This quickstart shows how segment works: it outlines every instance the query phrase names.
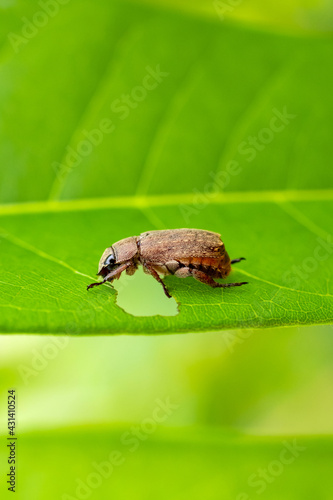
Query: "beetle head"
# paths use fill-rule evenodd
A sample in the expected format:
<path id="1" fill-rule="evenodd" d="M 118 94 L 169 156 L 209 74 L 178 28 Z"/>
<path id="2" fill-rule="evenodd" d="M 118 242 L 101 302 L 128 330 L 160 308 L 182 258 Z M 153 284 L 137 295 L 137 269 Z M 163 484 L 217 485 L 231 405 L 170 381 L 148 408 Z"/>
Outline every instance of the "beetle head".
<path id="1" fill-rule="evenodd" d="M 104 252 L 100 260 L 99 265 L 98 275 L 104 277 L 117 266 L 115 256 L 112 247 L 108 247 Z"/>
<path id="2" fill-rule="evenodd" d="M 107 274 L 116 269 L 121 265 L 125 263 L 130 261 L 134 264 L 138 258 L 137 237 L 130 237 L 121 240 L 115 243 L 111 246 L 106 249 L 103 253 L 99 263 L 98 275 L 104 278 Z"/>

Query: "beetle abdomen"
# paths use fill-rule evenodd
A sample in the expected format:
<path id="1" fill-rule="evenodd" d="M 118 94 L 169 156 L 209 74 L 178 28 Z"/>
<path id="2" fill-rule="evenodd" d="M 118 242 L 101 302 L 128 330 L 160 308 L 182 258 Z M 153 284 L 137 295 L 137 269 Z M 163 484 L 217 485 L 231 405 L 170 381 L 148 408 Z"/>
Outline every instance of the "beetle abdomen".
<path id="1" fill-rule="evenodd" d="M 200 268 L 211 268 L 218 269 L 220 265 L 221 260 L 221 256 L 220 256 L 216 258 L 212 258 L 206 257 L 205 258 L 199 257 L 193 257 L 183 258 L 179 261 L 182 266 L 199 269 Z"/>
<path id="2" fill-rule="evenodd" d="M 227 253 L 222 254 L 215 258 L 209 258 L 191 257 L 187 259 L 182 259 L 179 263 L 183 266 L 199 270 L 204 272 L 209 275 L 213 277 L 220 278 L 226 277 L 229 273 L 231 269 L 230 263 L 230 259 Z"/>

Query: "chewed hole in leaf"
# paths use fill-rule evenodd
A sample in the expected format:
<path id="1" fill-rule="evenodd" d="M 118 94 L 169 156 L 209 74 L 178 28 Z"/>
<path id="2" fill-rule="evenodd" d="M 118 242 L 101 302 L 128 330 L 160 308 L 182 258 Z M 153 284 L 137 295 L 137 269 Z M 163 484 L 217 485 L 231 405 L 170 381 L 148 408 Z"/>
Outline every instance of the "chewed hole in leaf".
<path id="1" fill-rule="evenodd" d="M 112 284 L 117 291 L 117 305 L 130 314 L 134 316 L 153 316 L 157 315 L 168 316 L 175 316 L 179 313 L 177 303 L 175 299 L 166 297 L 162 287 L 152 276 L 146 275 L 140 267 L 133 276 L 128 276 L 124 272 L 119 280 L 115 280 Z"/>

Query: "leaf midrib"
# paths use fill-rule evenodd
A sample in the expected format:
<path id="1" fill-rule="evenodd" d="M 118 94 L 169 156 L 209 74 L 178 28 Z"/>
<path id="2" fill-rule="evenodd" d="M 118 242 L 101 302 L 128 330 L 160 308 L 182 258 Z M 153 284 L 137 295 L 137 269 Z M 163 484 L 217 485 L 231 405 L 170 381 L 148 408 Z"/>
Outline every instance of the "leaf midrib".
<path id="1" fill-rule="evenodd" d="M 94 278 L 89 275 L 82 273 L 74 268 L 63 261 L 56 258 L 20 239 L 15 236 L 8 233 L 0 235 L 12 243 L 26 250 L 30 251 L 40 257 L 44 259 L 49 260 L 58 264 L 70 270 L 75 273 L 94 280 Z M 276 287 L 281 289 L 285 289 L 293 292 L 317 296 L 326 297 L 332 297 L 332 295 L 328 293 L 326 294 L 319 294 L 321 293 L 299 290 L 288 287 L 269 281 L 247 272 L 241 269 L 237 270 L 242 274 L 246 276 L 265 283 Z M 1 227 L 0 231 L 4 231 Z"/>
<path id="2" fill-rule="evenodd" d="M 127 196 L 110 197 L 88 198 L 66 200 L 48 201 L 48 200 L 10 204 L 0 204 L 0 216 L 33 213 L 62 212 L 109 208 L 141 208 L 185 204 L 190 204 L 194 202 L 195 193 L 182 193 L 176 194 L 135 196 L 131 195 Z M 305 201 L 333 201 L 333 189 L 324 189 L 322 190 L 289 190 L 245 191 L 218 193 L 210 196 L 206 196 L 208 204 L 218 205 L 222 204 L 245 203 L 259 203 L 268 202 L 273 203 Z"/>
<path id="3" fill-rule="evenodd" d="M 298 223 L 317 236 L 323 237 L 327 237 L 328 233 L 314 223 L 299 210 L 289 203 L 290 201 L 319 200 L 323 200 L 323 192 L 328 200 L 333 199 L 333 190 L 311 191 L 275 191 L 236 193 L 221 194 L 214 197 L 213 203 L 261 202 L 264 196 L 265 201 L 271 202 L 283 210 Z M 155 205 L 165 205 L 166 200 L 162 203 L 161 197 L 154 197 L 150 196 L 140 197 L 130 197 L 109 198 L 97 199 L 74 200 L 59 202 L 51 202 L 47 201 L 30 203 L 25 203 L 17 205 L 0 206 L 0 215 L 6 215 L 22 213 L 31 213 L 31 210 L 21 211 L 28 206 L 38 212 L 59 211 L 63 211 L 63 204 L 69 210 L 77 209 L 81 210 L 89 208 L 85 205 L 82 207 L 82 202 L 88 203 L 95 202 L 95 206 L 90 208 L 106 208 L 105 203 L 107 201 L 109 207 L 115 208 L 114 202 L 118 201 L 118 206 L 130 206 L 145 211 L 146 207 L 153 205 L 152 200 L 155 199 Z M 34 253 L 42 258 L 52 261 L 70 270 L 75 273 L 93 279 L 91 276 L 84 274 L 73 268 L 66 263 L 52 256 L 22 240 L 0 228 L 2 233 L 0 235 L 14 244 Z M 276 287 L 288 290 L 293 292 L 324 297 L 332 297 L 331 293 L 322 294 L 290 288 L 268 281 L 240 269 L 239 270 L 242 274 Z M 185 194 L 183 195 L 167 195 L 167 198 L 173 200 L 173 204 L 180 203 L 180 199 L 191 197 L 193 195 Z M 3 208 L 10 210 L 4 214 Z M 98 203 L 102 201 L 103 207 Z M 18 213 L 17 209 L 22 209 Z M 317 197 L 320 192 L 320 198 Z M 127 201 L 127 205 L 123 204 Z"/>

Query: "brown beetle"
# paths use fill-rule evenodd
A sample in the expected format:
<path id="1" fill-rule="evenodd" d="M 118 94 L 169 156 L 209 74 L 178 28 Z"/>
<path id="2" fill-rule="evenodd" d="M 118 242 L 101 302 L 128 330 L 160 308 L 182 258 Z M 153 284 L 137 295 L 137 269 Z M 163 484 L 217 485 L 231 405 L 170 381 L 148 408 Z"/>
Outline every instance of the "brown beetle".
<path id="1" fill-rule="evenodd" d="M 230 265 L 246 259 L 242 258 L 231 260 L 218 233 L 195 229 L 175 229 L 173 230 L 158 230 L 146 232 L 137 237 L 133 236 L 121 240 L 105 250 L 100 260 L 98 275 L 104 277 L 103 281 L 90 284 L 87 289 L 103 284 L 107 281 L 112 282 L 114 278 L 118 279 L 123 271 L 130 275 L 134 275 L 139 263 L 143 266 L 144 272 L 153 276 L 162 286 L 167 297 L 171 297 L 159 274 L 168 275 L 174 275 L 180 278 L 192 276 L 197 280 L 214 288 L 240 286 L 248 283 L 246 282 L 218 284 L 213 278 L 226 278 L 232 269 Z"/>

